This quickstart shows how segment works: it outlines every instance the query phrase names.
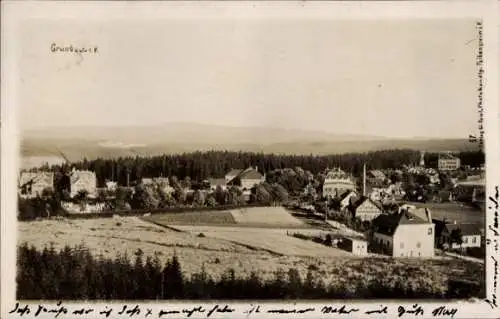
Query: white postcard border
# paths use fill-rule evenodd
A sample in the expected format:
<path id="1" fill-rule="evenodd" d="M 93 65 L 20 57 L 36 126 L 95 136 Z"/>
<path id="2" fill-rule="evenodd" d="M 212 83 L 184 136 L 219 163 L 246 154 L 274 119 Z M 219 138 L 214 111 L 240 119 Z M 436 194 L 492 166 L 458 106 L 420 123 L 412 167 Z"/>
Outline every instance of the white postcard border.
<path id="1" fill-rule="evenodd" d="M 16 94 L 16 27 L 27 19 L 43 19 L 57 21 L 63 19 L 90 20 L 95 19 L 188 19 L 207 18 L 205 14 L 210 13 L 213 18 L 273 18 L 277 17 L 298 18 L 374 19 L 447 18 L 482 18 L 484 29 L 484 117 L 487 183 L 487 197 L 494 197 L 496 188 L 500 183 L 500 154 L 498 145 L 500 137 L 500 118 L 498 88 L 499 58 L 498 1 L 430 2 L 292 2 L 279 1 L 265 3 L 253 2 L 145 2 L 137 3 L 109 2 L 106 8 L 101 7 L 103 2 L 74 2 L 70 5 L 52 2 L 2 2 L 2 20 L 1 155 L 1 280 L 1 317 L 6 318 L 15 305 L 15 263 L 17 180 L 19 145 L 19 135 L 16 123 L 16 107 L 18 98 Z M 367 300 L 363 302 L 356 301 L 272 302 L 174 302 L 169 300 L 160 302 L 108 302 L 75 303 L 63 301 L 61 305 L 73 311 L 83 307 L 95 308 L 94 312 L 76 316 L 80 318 L 106 318 L 95 313 L 111 306 L 114 312 L 109 318 L 130 318 L 129 314 L 118 315 L 125 305 L 131 309 L 137 304 L 143 311 L 135 318 L 145 318 L 148 308 L 152 309 L 152 315 L 146 317 L 157 318 L 162 309 L 181 309 L 202 306 L 207 310 L 203 313 L 193 314 L 191 318 L 206 318 L 209 311 L 217 304 L 222 308 L 226 305 L 236 310 L 230 313 L 214 312 L 210 318 L 275 317 L 277 313 L 266 313 L 264 309 L 297 309 L 316 308 L 303 314 L 289 313 L 280 317 L 294 318 L 339 317 L 372 318 L 397 317 L 399 306 L 411 309 L 415 303 L 423 307 L 425 314 L 420 318 L 437 317 L 451 318 L 450 314 L 432 316 L 432 311 L 441 306 L 459 309 L 453 318 L 498 318 L 500 311 L 483 300 L 453 302 L 435 301 L 430 302 Z M 494 279 L 495 265 L 491 262 L 486 262 L 488 299 L 492 303 L 494 293 L 498 296 L 498 287 Z M 487 238 L 492 242 L 487 248 L 487 259 L 498 255 L 498 234 L 487 228 Z M 359 308 L 358 312 L 343 314 L 335 313 L 325 314 L 320 311 L 325 306 L 342 307 Z M 33 318 L 40 304 L 48 309 L 57 308 L 56 302 L 32 302 L 33 311 L 23 317 Z M 488 200 L 487 225 L 493 225 L 498 208 Z M 387 305 L 390 310 L 390 314 L 364 314 L 365 311 L 377 309 L 381 305 Z M 262 312 L 249 314 L 244 312 L 256 304 L 261 305 Z M 54 318 L 54 313 L 42 311 L 37 318 Z M 69 314 L 61 314 L 58 318 L 74 318 Z M 179 318 L 179 315 L 166 315 L 162 318 Z M 403 317 L 412 317 L 408 313 Z M 27 303 L 20 302 L 20 307 Z"/>

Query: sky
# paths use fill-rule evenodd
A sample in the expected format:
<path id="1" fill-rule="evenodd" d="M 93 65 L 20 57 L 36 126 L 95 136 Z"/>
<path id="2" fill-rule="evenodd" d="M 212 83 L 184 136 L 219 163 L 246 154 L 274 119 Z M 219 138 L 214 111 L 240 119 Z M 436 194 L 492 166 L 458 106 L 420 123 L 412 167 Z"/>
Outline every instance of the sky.
<path id="1" fill-rule="evenodd" d="M 464 138 L 477 131 L 477 68 L 475 64 L 478 47 L 477 31 L 473 20 L 352 20 L 279 18 L 271 19 L 239 19 L 227 17 L 217 19 L 200 19 L 52 21 L 31 21 L 20 28 L 17 46 L 19 123 L 22 130 L 51 126 L 132 126 L 166 125 L 170 122 L 189 122 L 235 126 L 259 126 L 321 131 L 342 134 L 361 134 L 400 138 L 409 137 Z M 51 53 L 51 43 L 98 47 L 98 54 L 78 56 L 70 53 Z"/>

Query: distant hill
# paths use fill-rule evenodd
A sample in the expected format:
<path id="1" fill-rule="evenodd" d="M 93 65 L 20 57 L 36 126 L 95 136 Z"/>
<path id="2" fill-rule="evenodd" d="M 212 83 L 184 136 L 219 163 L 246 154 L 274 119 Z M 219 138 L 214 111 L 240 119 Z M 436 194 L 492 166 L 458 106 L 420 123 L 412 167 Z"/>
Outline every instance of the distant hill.
<path id="1" fill-rule="evenodd" d="M 59 155 L 59 149 L 71 160 L 77 160 L 82 158 L 109 157 L 167 154 L 208 150 L 248 151 L 270 153 L 303 154 L 315 154 L 320 155 L 353 152 L 363 152 L 384 149 L 406 148 L 429 151 L 451 151 L 476 150 L 478 145 L 470 143 L 465 139 L 394 139 L 375 136 L 355 135 L 340 135 L 322 132 L 266 128 L 244 127 L 230 127 L 181 123 L 176 123 L 164 126 L 148 127 L 126 127 L 111 128 L 99 127 L 51 128 L 29 131 L 24 133 L 21 148 L 23 156 L 38 156 Z"/>

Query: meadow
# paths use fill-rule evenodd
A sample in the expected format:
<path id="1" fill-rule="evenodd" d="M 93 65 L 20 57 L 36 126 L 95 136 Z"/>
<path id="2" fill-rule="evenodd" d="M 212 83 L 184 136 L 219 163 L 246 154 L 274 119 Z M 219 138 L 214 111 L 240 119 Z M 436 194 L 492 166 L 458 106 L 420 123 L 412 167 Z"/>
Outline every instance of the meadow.
<path id="1" fill-rule="evenodd" d="M 114 258 L 119 254 L 128 254 L 132 260 L 135 253 L 140 250 L 146 256 L 158 256 L 161 262 L 165 263 L 175 255 L 181 263 L 183 276 L 189 278 L 203 269 L 213 279 L 221 278 L 228 269 L 233 269 L 236 276 L 241 278 L 250 276 L 252 272 L 258 274 L 261 279 L 273 279 L 277 270 L 286 271 L 295 268 L 304 279 L 310 270 L 314 276 L 321 279 L 325 285 L 335 284 L 354 290 L 357 283 L 373 279 L 381 280 L 390 286 L 396 283 L 397 278 L 406 277 L 410 285 L 432 285 L 434 290 L 446 291 L 449 279 L 468 279 L 478 283 L 484 279 L 484 267 L 470 262 L 447 257 L 423 260 L 411 259 L 395 259 L 387 257 L 356 257 L 346 252 L 286 235 L 287 231 L 311 230 L 309 228 L 277 229 L 227 226 L 223 227 L 209 226 L 175 225 L 170 227 L 184 228 L 185 233 L 151 223 L 136 217 L 122 217 L 70 220 L 43 220 L 18 223 L 18 245 L 25 243 L 40 250 L 51 245 L 57 250 L 67 245 L 73 247 L 84 244 L 93 256 L 98 257 Z"/>

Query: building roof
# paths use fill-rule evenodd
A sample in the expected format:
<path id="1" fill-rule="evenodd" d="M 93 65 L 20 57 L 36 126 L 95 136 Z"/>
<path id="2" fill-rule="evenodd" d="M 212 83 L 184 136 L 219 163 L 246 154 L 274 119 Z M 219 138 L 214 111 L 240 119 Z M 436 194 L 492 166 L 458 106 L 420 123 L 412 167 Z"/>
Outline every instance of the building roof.
<path id="1" fill-rule="evenodd" d="M 458 159 L 457 157 L 450 153 L 442 153 L 440 154 L 439 155 L 439 160 L 454 160 Z"/>
<path id="2" fill-rule="evenodd" d="M 378 209 L 383 210 L 383 209 L 382 205 L 374 201 L 368 197 L 366 196 L 363 196 L 356 198 L 355 202 L 352 205 L 354 209 L 356 209 L 361 205 L 367 201 L 371 202 L 374 206 L 375 205 Z"/>
<path id="3" fill-rule="evenodd" d="M 374 219 L 372 223 L 376 228 L 376 232 L 390 236 L 393 236 L 396 230 L 399 225 L 415 225 L 430 224 L 430 222 L 421 218 L 410 212 L 406 212 L 391 214 L 382 214 L 378 216 Z"/>
<path id="4" fill-rule="evenodd" d="M 453 230 L 460 229 L 462 234 L 462 235 L 466 236 L 475 235 L 480 235 L 481 233 L 480 229 L 479 228 L 476 224 L 468 223 L 459 223 L 455 224 L 453 223 L 449 223 L 445 226 L 448 231 L 450 234 Z"/>
<path id="5" fill-rule="evenodd" d="M 249 168 L 241 173 L 238 177 L 241 179 L 262 179 L 263 175 L 253 168 Z"/>
<path id="6" fill-rule="evenodd" d="M 237 176 L 243 172 L 243 170 L 241 169 L 232 169 L 225 175 L 228 176 Z"/>
<path id="7" fill-rule="evenodd" d="M 344 200 L 346 197 L 352 193 L 354 193 L 355 196 L 353 197 L 357 197 L 357 192 L 353 190 L 347 190 L 342 193 L 341 194 L 339 198 L 340 198 L 340 201 Z M 353 198 L 352 196 L 351 198 Z"/>
<path id="8" fill-rule="evenodd" d="M 91 183 L 95 183 L 96 180 L 96 176 L 95 172 L 90 171 L 76 170 L 72 172 L 70 176 L 71 183 L 73 184 L 77 182 L 82 181 Z"/>
<path id="9" fill-rule="evenodd" d="M 227 182 L 230 184 L 234 179 L 238 178 L 241 180 L 245 179 L 260 180 L 263 178 L 263 175 L 254 168 L 250 167 L 244 170 L 238 169 L 233 169 L 225 176 L 233 176 L 233 178 Z"/>
<path id="10" fill-rule="evenodd" d="M 347 180 L 345 179 L 351 180 L 347 173 L 339 168 L 335 168 L 328 171 L 325 177 L 325 182 L 328 180 Z"/>
<path id="11" fill-rule="evenodd" d="M 382 171 L 378 170 L 372 170 L 368 172 L 374 177 L 380 179 L 385 179 L 386 177 L 384 173 Z"/>
<path id="12" fill-rule="evenodd" d="M 19 184 L 22 186 L 27 184 L 31 182 L 34 183 L 41 183 L 50 184 L 52 185 L 54 181 L 54 173 L 50 172 L 23 172 L 20 177 Z"/>

